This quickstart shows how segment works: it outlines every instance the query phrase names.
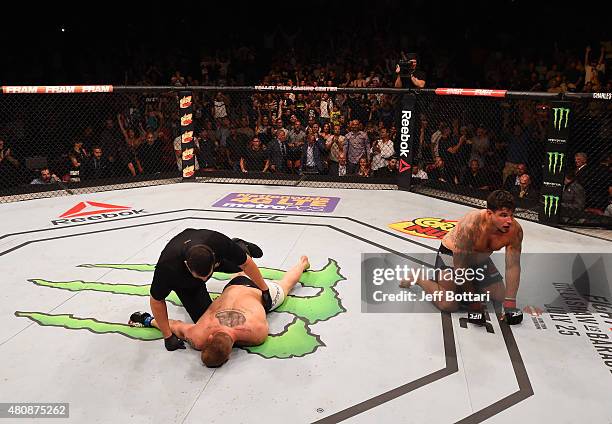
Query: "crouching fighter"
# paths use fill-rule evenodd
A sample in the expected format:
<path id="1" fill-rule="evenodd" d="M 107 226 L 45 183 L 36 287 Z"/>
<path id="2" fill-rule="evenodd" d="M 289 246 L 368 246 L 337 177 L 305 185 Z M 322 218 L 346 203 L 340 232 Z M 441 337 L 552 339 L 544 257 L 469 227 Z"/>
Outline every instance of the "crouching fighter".
<path id="1" fill-rule="evenodd" d="M 242 272 L 233 277 L 225 287 L 220 296 L 216 298 L 199 320 L 194 324 L 185 323 L 179 320 L 169 320 L 170 330 L 179 338 L 188 342 L 194 349 L 201 350 L 201 360 L 208 367 L 217 367 L 223 365 L 229 358 L 233 346 L 254 346 L 262 344 L 268 335 L 268 325 L 262 292 L 255 283 Z M 277 282 L 268 282 L 272 304 L 270 310 L 278 308 L 284 301 L 287 295 L 296 284 L 305 270 L 310 267 L 307 256 L 302 256 L 297 264 L 285 273 L 282 279 Z M 156 319 L 146 312 L 135 312 L 130 318 L 130 325 L 159 327 Z"/>
<path id="2" fill-rule="evenodd" d="M 401 282 L 400 287 L 407 288 L 414 284 L 418 285 L 428 294 L 432 295 L 434 305 L 443 311 L 454 312 L 462 302 L 468 306 L 469 313 L 468 320 L 478 324 L 484 324 L 485 320 L 483 298 L 503 304 L 503 311 L 500 318 L 512 325 L 522 322 L 522 312 L 516 308 L 516 296 L 519 288 L 521 267 L 520 262 L 523 234 L 523 230 L 513 216 L 515 208 L 513 196 L 508 191 L 496 190 L 489 195 L 486 209 L 468 213 L 457 223 L 456 227 L 444 237 L 439 248 L 435 264 L 436 280 L 427 279 L 405 280 Z M 505 247 L 506 286 L 502 277 L 489 256 L 494 252 Z M 473 294 L 485 295 L 480 297 Z"/>

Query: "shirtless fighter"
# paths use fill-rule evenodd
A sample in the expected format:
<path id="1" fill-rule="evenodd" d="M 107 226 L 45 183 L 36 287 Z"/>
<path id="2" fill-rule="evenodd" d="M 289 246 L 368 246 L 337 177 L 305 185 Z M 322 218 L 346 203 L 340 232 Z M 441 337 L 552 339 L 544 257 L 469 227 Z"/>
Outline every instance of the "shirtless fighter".
<path id="1" fill-rule="evenodd" d="M 243 272 L 234 276 L 225 287 L 220 296 L 216 298 L 199 320 L 194 324 L 190 324 L 177 320 L 169 320 L 171 331 L 181 339 L 187 341 L 194 349 L 201 350 L 201 360 L 208 367 L 218 367 L 222 365 L 228 360 L 234 344 L 241 346 L 254 346 L 262 344 L 268 335 L 268 324 L 264 307 L 262 301 L 262 292 L 253 281 L 248 278 Z M 297 264 L 285 273 L 282 279 L 277 282 L 268 282 L 272 303 L 271 311 L 277 308 L 284 302 L 287 295 L 299 280 L 302 274 L 310 265 L 306 256 L 302 256 Z M 158 327 L 156 320 L 149 314 L 145 312 L 135 312 L 130 318 L 130 324 L 136 326 Z"/>
<path id="2" fill-rule="evenodd" d="M 459 308 L 459 302 L 446 294 L 463 293 L 473 293 L 487 294 L 486 298 L 503 304 L 504 312 L 500 317 L 510 324 L 519 324 L 522 320 L 522 312 L 516 308 L 516 296 L 519 288 L 521 267 L 520 262 L 523 234 L 522 228 L 513 217 L 515 206 L 513 197 L 508 191 L 498 190 L 491 193 L 487 199 L 487 209 L 470 212 L 459 221 L 454 229 L 443 238 L 435 262 L 436 280 L 419 279 L 415 281 L 405 280 L 399 286 L 405 288 L 417 283 L 427 294 L 432 294 L 433 304 L 443 311 L 453 312 Z M 481 301 L 468 302 L 469 321 L 484 325 L 484 306 Z M 505 247 L 506 286 L 504 286 L 502 277 L 490 258 L 493 251 L 497 251 Z M 462 278 L 462 284 L 455 283 L 453 276 L 466 275 L 469 269 L 475 270 L 470 274 L 476 278 Z M 439 272 L 450 269 L 451 272 Z"/>

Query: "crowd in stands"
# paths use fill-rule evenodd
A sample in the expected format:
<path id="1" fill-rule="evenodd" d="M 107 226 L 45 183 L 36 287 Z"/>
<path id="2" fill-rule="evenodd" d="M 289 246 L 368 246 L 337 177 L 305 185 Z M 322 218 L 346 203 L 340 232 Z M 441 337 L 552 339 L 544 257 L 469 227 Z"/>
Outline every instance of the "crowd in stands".
<path id="1" fill-rule="evenodd" d="M 227 170 L 243 173 L 323 174 L 336 176 L 391 177 L 397 172 L 397 153 L 392 146 L 395 135 L 395 99 L 390 94 L 287 93 L 286 94 L 219 92 L 197 92 L 194 96 L 194 120 L 196 132 L 196 166 L 199 172 Z M 143 86 L 172 85 L 215 86 L 234 85 L 363 87 L 378 88 L 395 86 L 398 51 L 386 46 L 384 33 L 372 33 L 365 45 L 345 30 L 333 38 L 327 54 L 313 54 L 297 34 L 287 34 L 280 27 L 268 34 L 263 49 L 242 45 L 201 55 L 197 73 L 179 59 L 169 60 L 166 66 L 175 66 L 172 72 L 136 54 L 134 67 L 125 73 L 125 83 Z M 444 112 L 425 107 L 418 119 L 418 145 L 412 170 L 415 181 L 435 181 L 482 190 L 506 188 L 522 200 L 536 202 L 542 180 L 542 161 L 547 119 L 546 107 L 535 102 L 516 102 L 497 112 L 500 121 L 495 125 L 475 113 Z M 0 185 L 4 188 L 29 178 L 33 184 L 53 183 L 57 178 L 67 183 L 110 177 L 178 173 L 181 168 L 181 144 L 175 94 L 131 96 L 118 113 L 108 114 L 87 126 L 71 140 L 71 145 L 57 157 L 48 159 L 48 166 L 37 167 L 38 175 L 27 174 L 23 157 L 13 154 L 12 146 L 19 143 L 9 122 L 3 122 L 0 134 Z M 612 45 L 604 42 L 595 50 L 588 46 L 582 51 L 553 47 L 548 60 L 493 51 L 473 51 L 472 66 L 479 72 L 461 72 L 452 53 L 444 49 L 419 52 L 417 66 L 426 88 L 468 86 L 527 91 L 564 92 L 612 92 L 612 81 L 608 67 L 612 52 Z M 566 180 L 563 207 L 603 214 L 612 214 L 609 204 L 612 195 L 610 150 L 597 147 L 594 161 L 588 146 L 576 154 Z M 601 116 L 610 126 L 611 112 L 607 105 Z M 354 50 L 361 45 L 364 53 L 356 57 Z"/>

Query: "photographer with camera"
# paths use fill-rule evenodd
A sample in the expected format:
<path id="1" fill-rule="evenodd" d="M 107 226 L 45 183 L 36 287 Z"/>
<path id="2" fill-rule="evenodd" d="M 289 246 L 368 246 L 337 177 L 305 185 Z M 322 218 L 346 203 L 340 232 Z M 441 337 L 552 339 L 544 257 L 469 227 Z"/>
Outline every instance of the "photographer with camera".
<path id="1" fill-rule="evenodd" d="M 406 54 L 402 52 L 401 54 L 401 58 L 396 68 L 397 77 L 395 83 L 395 88 L 403 88 L 403 81 L 410 81 L 410 86 L 405 88 L 424 88 L 426 83 L 425 78 L 425 74 L 419 69 L 417 69 L 417 53 L 410 53 Z"/>

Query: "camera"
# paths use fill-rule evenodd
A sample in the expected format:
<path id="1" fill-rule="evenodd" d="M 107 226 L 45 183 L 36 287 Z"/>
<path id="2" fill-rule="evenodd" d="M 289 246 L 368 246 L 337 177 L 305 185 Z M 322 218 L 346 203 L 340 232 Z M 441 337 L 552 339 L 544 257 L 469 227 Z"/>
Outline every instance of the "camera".
<path id="1" fill-rule="evenodd" d="M 401 57 L 398 63 L 400 70 L 400 77 L 404 78 L 405 77 L 410 77 L 415 72 L 416 66 L 417 57 L 416 53 L 406 53 L 401 52 Z"/>

